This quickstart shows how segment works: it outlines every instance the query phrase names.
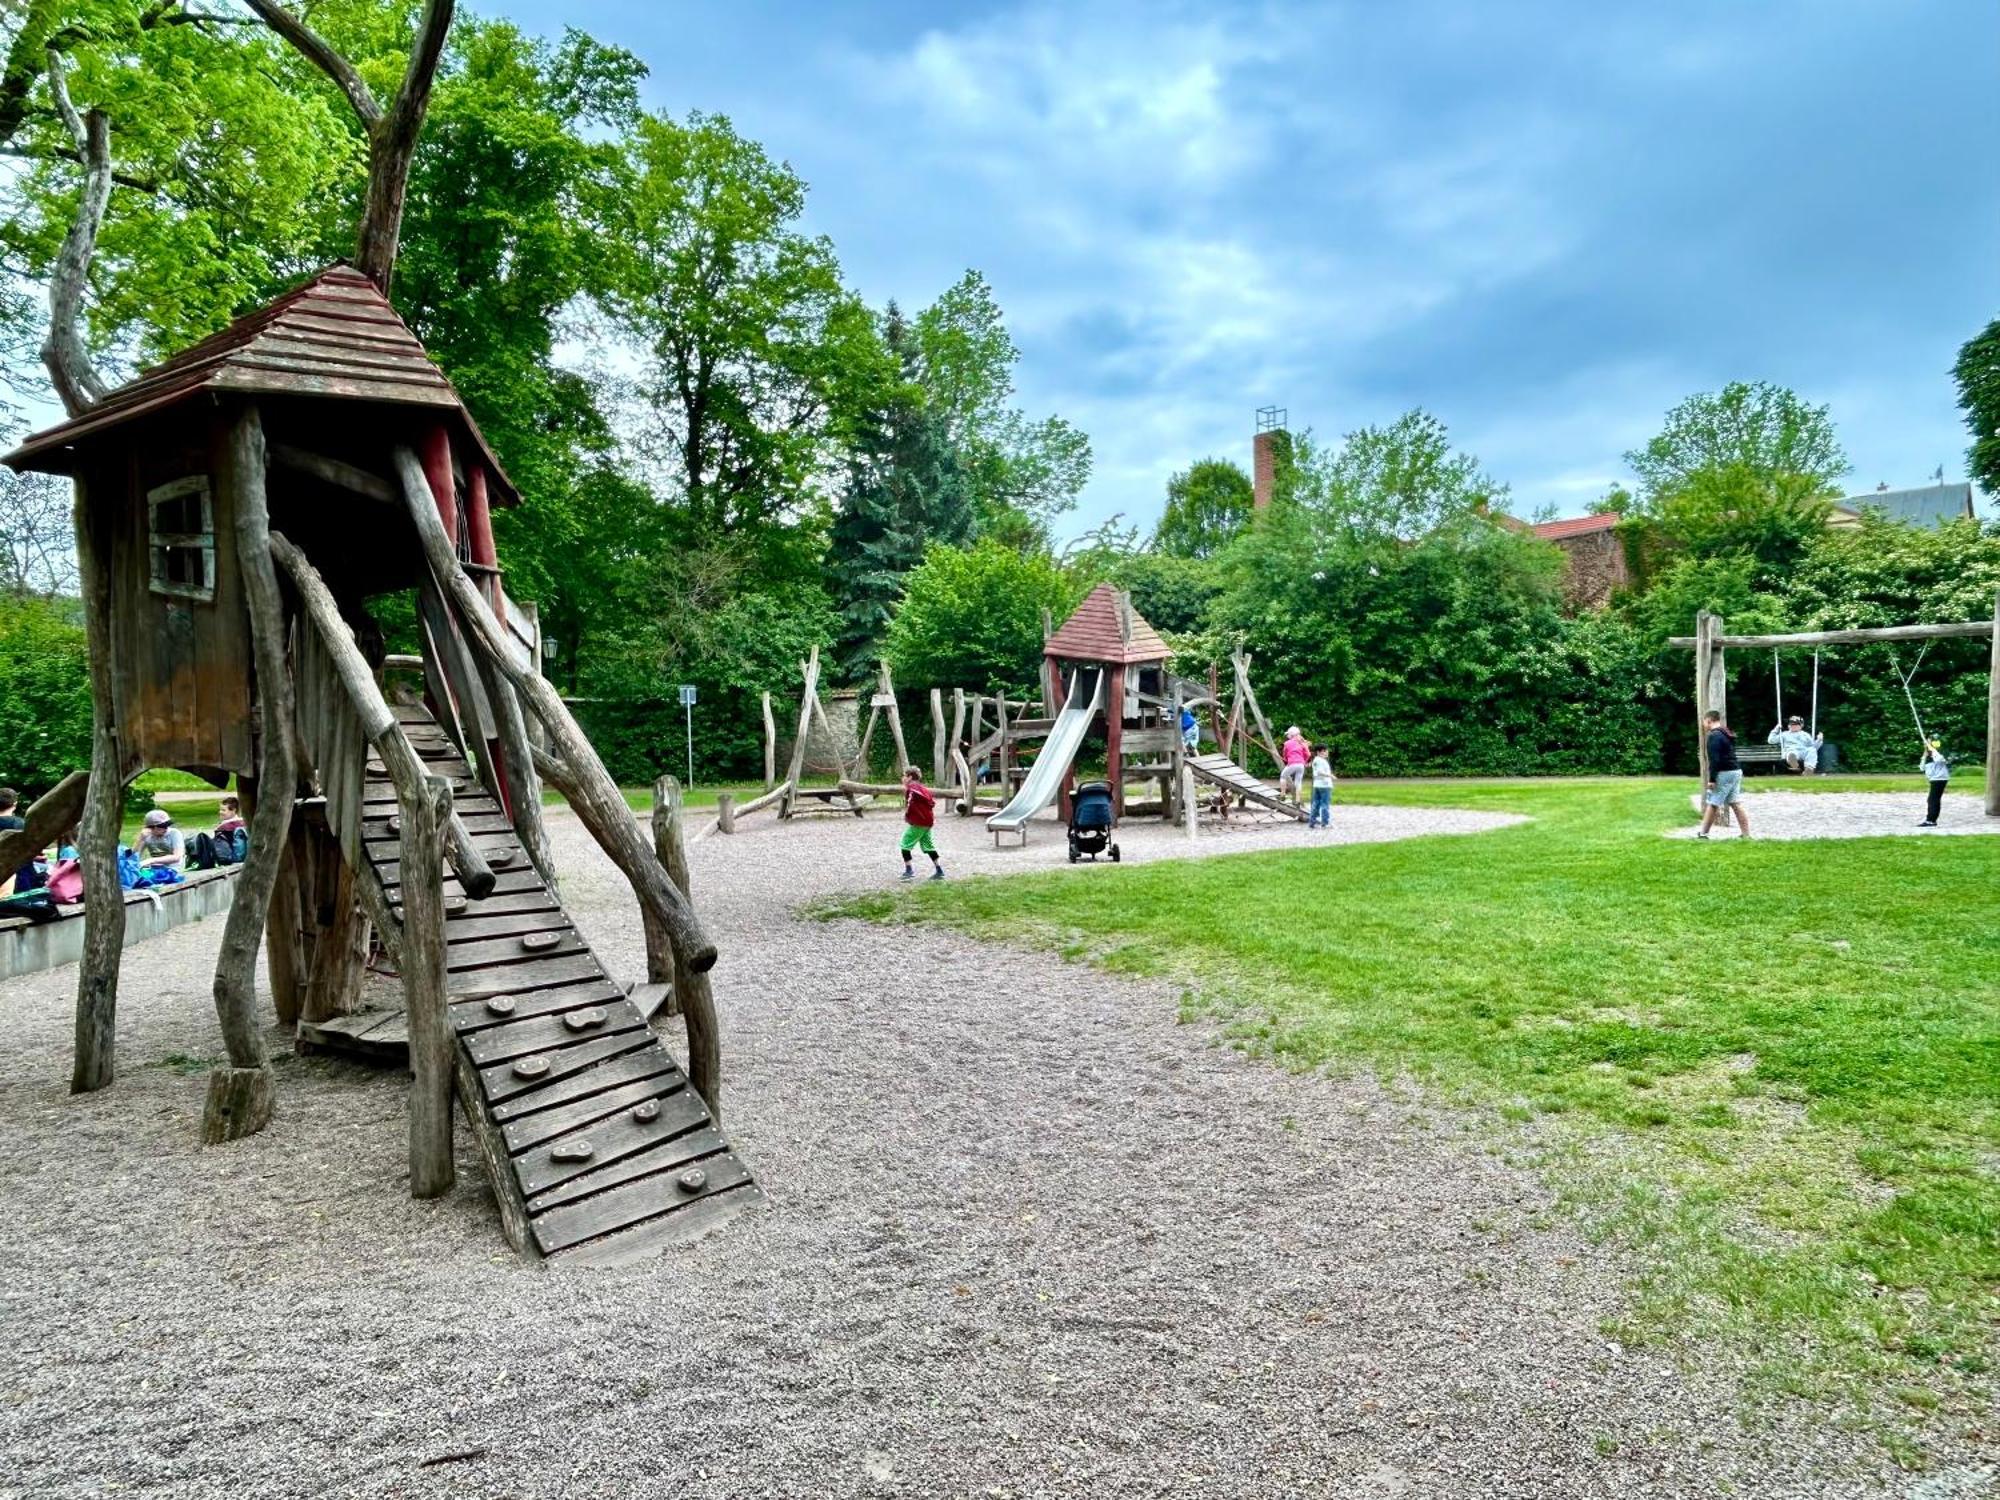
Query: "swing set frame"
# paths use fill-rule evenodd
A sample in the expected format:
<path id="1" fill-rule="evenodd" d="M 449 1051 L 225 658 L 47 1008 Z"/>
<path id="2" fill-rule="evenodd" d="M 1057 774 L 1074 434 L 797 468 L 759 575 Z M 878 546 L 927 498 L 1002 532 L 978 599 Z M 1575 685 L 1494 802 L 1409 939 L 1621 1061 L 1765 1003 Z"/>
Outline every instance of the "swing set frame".
<path id="1" fill-rule="evenodd" d="M 1700 732 L 1701 721 L 1711 709 L 1726 714 L 1727 676 L 1726 649 L 1773 649 L 1864 644 L 1928 643 L 1940 639 L 1987 639 L 1990 643 L 1984 812 L 1989 817 L 2000 818 L 2000 593 L 1996 593 L 1993 618 L 1987 620 L 1781 634 L 1727 635 L 1722 617 L 1704 609 L 1697 616 L 1694 636 L 1670 638 L 1668 645 L 1694 652 L 1697 739 L 1702 780 L 1708 777 L 1705 735 Z M 1897 662 L 1896 671 L 1922 738 L 1925 733 L 1909 686 L 1917 665 L 1906 676 Z M 1814 728 L 1816 734 L 1817 665 L 1815 669 Z"/>

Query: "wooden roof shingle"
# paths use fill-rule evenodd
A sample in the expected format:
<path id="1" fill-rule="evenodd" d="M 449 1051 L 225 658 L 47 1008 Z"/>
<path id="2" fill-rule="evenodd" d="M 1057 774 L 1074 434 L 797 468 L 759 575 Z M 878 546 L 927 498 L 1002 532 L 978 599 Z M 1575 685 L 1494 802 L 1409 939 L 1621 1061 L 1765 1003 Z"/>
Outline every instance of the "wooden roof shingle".
<path id="1" fill-rule="evenodd" d="M 376 286 L 354 268 L 337 262 L 287 294 L 145 371 L 82 414 L 31 436 L 2 460 L 13 468 L 70 473 L 79 447 L 134 419 L 158 413 L 203 392 L 327 398 L 436 409 L 454 415 L 491 470 L 499 503 L 516 503 L 518 495 L 454 387 Z"/>
<path id="2" fill-rule="evenodd" d="M 1097 585 L 1045 644 L 1045 656 L 1073 661 L 1127 664 L 1168 660 L 1173 652 L 1147 621 L 1130 605 L 1129 598 L 1108 582 Z"/>

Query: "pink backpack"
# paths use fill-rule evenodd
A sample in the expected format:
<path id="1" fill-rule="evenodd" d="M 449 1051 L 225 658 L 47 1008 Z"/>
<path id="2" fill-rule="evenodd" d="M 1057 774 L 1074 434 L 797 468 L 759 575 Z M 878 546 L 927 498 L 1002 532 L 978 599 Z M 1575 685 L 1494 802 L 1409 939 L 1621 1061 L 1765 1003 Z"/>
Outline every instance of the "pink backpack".
<path id="1" fill-rule="evenodd" d="M 79 860 L 75 858 L 61 859 L 52 867 L 47 884 L 52 899 L 60 903 L 73 904 L 83 900 L 83 877 Z"/>

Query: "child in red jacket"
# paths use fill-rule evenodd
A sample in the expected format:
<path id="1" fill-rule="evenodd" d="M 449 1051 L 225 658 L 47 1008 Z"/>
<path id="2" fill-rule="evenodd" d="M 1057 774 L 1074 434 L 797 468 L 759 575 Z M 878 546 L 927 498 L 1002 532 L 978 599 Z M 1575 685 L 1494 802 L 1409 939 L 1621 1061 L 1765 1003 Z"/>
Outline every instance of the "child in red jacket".
<path id="1" fill-rule="evenodd" d="M 918 766 L 910 765 L 905 768 L 903 783 L 905 798 L 905 828 L 902 835 L 900 849 L 904 865 L 902 879 L 914 879 L 912 849 L 920 848 L 929 855 L 933 865 L 931 879 L 944 879 L 944 873 L 932 833 L 935 817 L 935 796 L 923 783 Z"/>

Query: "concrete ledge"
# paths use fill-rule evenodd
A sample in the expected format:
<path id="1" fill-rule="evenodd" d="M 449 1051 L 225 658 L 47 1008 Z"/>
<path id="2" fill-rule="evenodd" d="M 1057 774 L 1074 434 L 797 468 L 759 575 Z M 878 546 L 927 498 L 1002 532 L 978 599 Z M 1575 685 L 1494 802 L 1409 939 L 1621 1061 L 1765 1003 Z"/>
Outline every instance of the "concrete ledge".
<path id="1" fill-rule="evenodd" d="M 122 892 L 126 906 L 124 943 L 127 947 L 173 928 L 227 910 L 232 901 L 235 881 L 241 866 L 189 873 L 181 884 L 153 891 L 135 890 Z M 82 956 L 84 937 L 84 904 L 61 905 L 56 920 L 36 923 L 19 917 L 0 919 L 0 981 L 74 962 Z"/>

